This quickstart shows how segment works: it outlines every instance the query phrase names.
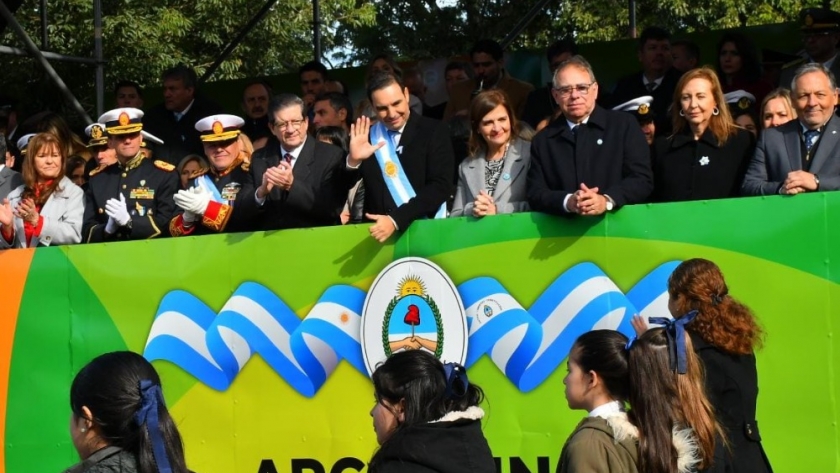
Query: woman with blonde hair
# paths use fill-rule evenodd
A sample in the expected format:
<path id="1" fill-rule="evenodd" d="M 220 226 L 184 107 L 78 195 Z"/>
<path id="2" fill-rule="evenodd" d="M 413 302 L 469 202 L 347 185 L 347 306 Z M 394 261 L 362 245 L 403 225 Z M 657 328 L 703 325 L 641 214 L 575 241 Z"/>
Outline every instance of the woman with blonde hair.
<path id="1" fill-rule="evenodd" d="M 519 125 L 507 95 L 501 90 L 493 89 L 479 93 L 473 100 L 470 109 L 471 134 L 469 144 L 470 156 L 461 162 L 455 198 L 450 216 L 454 217 L 467 215 L 477 217 L 505 213 L 524 212 L 529 210 L 526 192 L 527 171 L 530 164 L 530 141 L 521 138 Z"/>
<path id="2" fill-rule="evenodd" d="M 789 90 L 785 88 L 777 88 L 770 92 L 764 99 L 761 104 L 761 113 L 760 120 L 763 129 L 779 126 L 797 118 L 796 110 L 793 108 L 791 96 Z"/>
<path id="3" fill-rule="evenodd" d="M 754 140 L 751 134 L 734 123 L 717 76 L 712 68 L 704 67 L 686 72 L 679 81 L 674 92 L 672 111 L 673 132 L 671 136 L 658 138 L 654 143 L 652 151 L 654 178 L 653 201 L 668 202 L 724 198 L 737 196 L 754 148 Z"/>
<path id="4" fill-rule="evenodd" d="M 27 149 L 27 157 L 23 163 L 22 175 L 24 184 L 13 190 L 0 205 L 0 249 L 12 247 L 23 248 L 80 243 L 84 211 L 84 192 L 68 178 L 64 174 L 66 158 L 65 149 L 57 137 L 48 133 L 39 133 L 30 140 Z"/>

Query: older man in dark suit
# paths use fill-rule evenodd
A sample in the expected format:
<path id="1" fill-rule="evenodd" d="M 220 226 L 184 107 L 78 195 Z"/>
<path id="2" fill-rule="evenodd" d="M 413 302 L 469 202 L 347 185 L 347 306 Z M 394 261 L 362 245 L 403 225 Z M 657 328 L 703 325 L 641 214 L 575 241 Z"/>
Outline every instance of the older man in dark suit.
<path id="1" fill-rule="evenodd" d="M 350 153 L 346 162 L 349 169 L 359 169 L 365 185 L 364 206 L 367 218 L 375 222 L 370 231 L 372 236 L 382 243 L 396 231 L 403 231 L 415 220 L 422 218 L 446 218 L 445 202 L 453 193 L 454 155 L 447 127 L 443 123 L 411 112 L 409 108 L 409 92 L 398 77 L 386 72 L 375 74 L 369 81 L 367 93 L 379 121 L 372 125 L 367 117 L 360 117 L 351 128 Z"/>
<path id="2" fill-rule="evenodd" d="M 757 144 L 754 156 L 748 168 L 741 190 L 746 195 L 798 194 L 805 192 L 840 189 L 840 118 L 834 116 L 834 111 L 838 102 L 836 81 L 832 73 L 822 63 L 808 63 L 797 69 L 793 82 L 792 100 L 799 118 L 782 125 L 764 130 Z"/>
<path id="3" fill-rule="evenodd" d="M 528 175 L 528 197 L 532 210 L 556 214 L 600 215 L 628 204 L 644 202 L 653 190 L 653 180 L 648 146 L 636 120 L 628 114 L 604 109 L 596 105 L 598 85 L 591 67 L 583 57 L 576 55 L 559 66 L 554 75 L 553 95 L 559 106 L 563 116 L 556 120 L 534 138 L 531 151 L 531 165 Z"/>
<path id="4" fill-rule="evenodd" d="M 282 94 L 273 98 L 269 105 L 269 126 L 274 136 L 273 140 L 253 155 L 251 167 L 253 179 L 257 188 L 255 195 L 257 205 L 263 208 L 262 228 L 266 230 L 336 225 L 340 223 L 339 214 L 345 202 L 348 190 L 354 183 L 351 174 L 344 170 L 345 155 L 341 149 L 308 136 L 309 121 L 306 115 L 304 100 L 292 94 Z"/>

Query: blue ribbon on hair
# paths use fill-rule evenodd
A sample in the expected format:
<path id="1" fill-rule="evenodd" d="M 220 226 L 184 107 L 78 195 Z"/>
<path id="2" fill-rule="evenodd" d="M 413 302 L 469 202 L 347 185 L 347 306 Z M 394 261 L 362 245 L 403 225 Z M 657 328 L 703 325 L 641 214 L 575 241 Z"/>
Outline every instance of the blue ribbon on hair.
<path id="1" fill-rule="evenodd" d="M 468 392 L 469 383 L 465 368 L 461 365 L 457 363 L 444 363 L 444 371 L 446 379 L 446 386 L 444 395 L 446 399 L 454 399 L 462 397 Z M 456 381 L 460 381 L 462 386 L 463 392 L 455 392 L 454 387 Z"/>
<path id="2" fill-rule="evenodd" d="M 158 473 L 171 473 L 172 471 L 166 451 L 162 433 L 159 427 L 159 420 L 158 409 L 160 405 L 165 405 L 160 385 L 154 383 L 150 380 L 140 380 L 140 387 L 142 402 L 141 406 L 135 415 L 135 420 L 140 427 L 146 424 L 152 444 L 154 458 L 158 468 Z"/>
<path id="3" fill-rule="evenodd" d="M 666 335 L 668 339 L 668 344 L 671 368 L 681 374 L 687 373 L 687 364 L 685 340 L 685 326 L 693 320 L 698 314 L 698 310 L 693 310 L 680 317 L 675 319 L 671 319 L 662 317 L 651 317 L 647 320 L 652 324 L 659 324 L 664 325 Z"/>

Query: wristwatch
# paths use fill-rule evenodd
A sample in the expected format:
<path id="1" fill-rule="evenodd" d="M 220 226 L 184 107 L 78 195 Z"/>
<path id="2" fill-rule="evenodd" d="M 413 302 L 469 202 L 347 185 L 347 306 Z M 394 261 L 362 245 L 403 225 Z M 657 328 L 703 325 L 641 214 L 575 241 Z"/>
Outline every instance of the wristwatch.
<path id="1" fill-rule="evenodd" d="M 604 195 L 604 196 L 606 200 L 606 211 L 611 211 L 615 208 L 615 203 L 613 199 L 609 196 L 605 194 Z"/>
<path id="2" fill-rule="evenodd" d="M 818 176 L 817 174 L 813 174 L 816 186 L 816 190 L 819 190 L 820 185 L 820 181 Z"/>

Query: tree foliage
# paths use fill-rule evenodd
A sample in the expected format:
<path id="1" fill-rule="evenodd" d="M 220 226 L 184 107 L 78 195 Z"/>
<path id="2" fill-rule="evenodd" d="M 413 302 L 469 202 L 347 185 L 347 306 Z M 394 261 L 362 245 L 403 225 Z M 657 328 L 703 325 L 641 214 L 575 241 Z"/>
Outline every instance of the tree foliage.
<path id="1" fill-rule="evenodd" d="M 265 0 L 103 0 L 103 55 L 107 62 L 105 69 L 106 95 L 120 78 L 134 80 L 145 86 L 157 86 L 163 70 L 179 63 L 191 65 L 200 77 L 220 54 L 223 49 L 265 4 Z M 310 0 L 282 0 L 277 2 L 212 76 L 211 80 L 231 79 L 279 74 L 293 69 L 313 58 L 312 25 L 312 5 Z M 94 57 L 94 14 L 92 0 L 52 0 L 48 7 L 49 51 L 80 57 Z M 11 58 L 0 72 L 4 93 L 19 96 L 30 109 L 63 109 L 65 104 L 38 65 L 29 58 Z M 372 24 L 375 15 L 372 4 L 356 4 L 355 0 L 321 0 L 323 50 L 330 50 L 336 46 L 336 29 L 339 24 L 352 29 Z M 91 65 L 50 61 L 87 110 L 95 109 L 95 68 Z M 16 13 L 16 18 L 35 42 L 39 43 L 41 23 L 38 9 L 40 2 L 29 0 Z M 3 44 L 23 48 L 23 44 L 8 27 L 3 36 Z"/>
<path id="2" fill-rule="evenodd" d="M 372 25 L 345 25 L 337 32 L 343 43 L 355 45 L 341 57 L 346 62 L 363 62 L 379 52 L 388 51 L 405 58 L 419 59 L 464 54 L 476 39 L 490 38 L 502 41 L 537 0 L 453 0 L 446 2 L 430 0 L 375 0 L 376 23 Z M 637 30 L 654 25 L 663 27 L 676 34 L 698 32 L 735 27 L 795 21 L 801 8 L 816 5 L 812 2 L 799 0 L 708 0 L 701 2 L 694 0 L 636 0 Z M 549 3 L 511 44 L 510 49 L 541 49 L 553 40 L 571 35 L 580 43 L 630 38 L 628 0 L 594 0 L 578 1 L 556 0 Z"/>

